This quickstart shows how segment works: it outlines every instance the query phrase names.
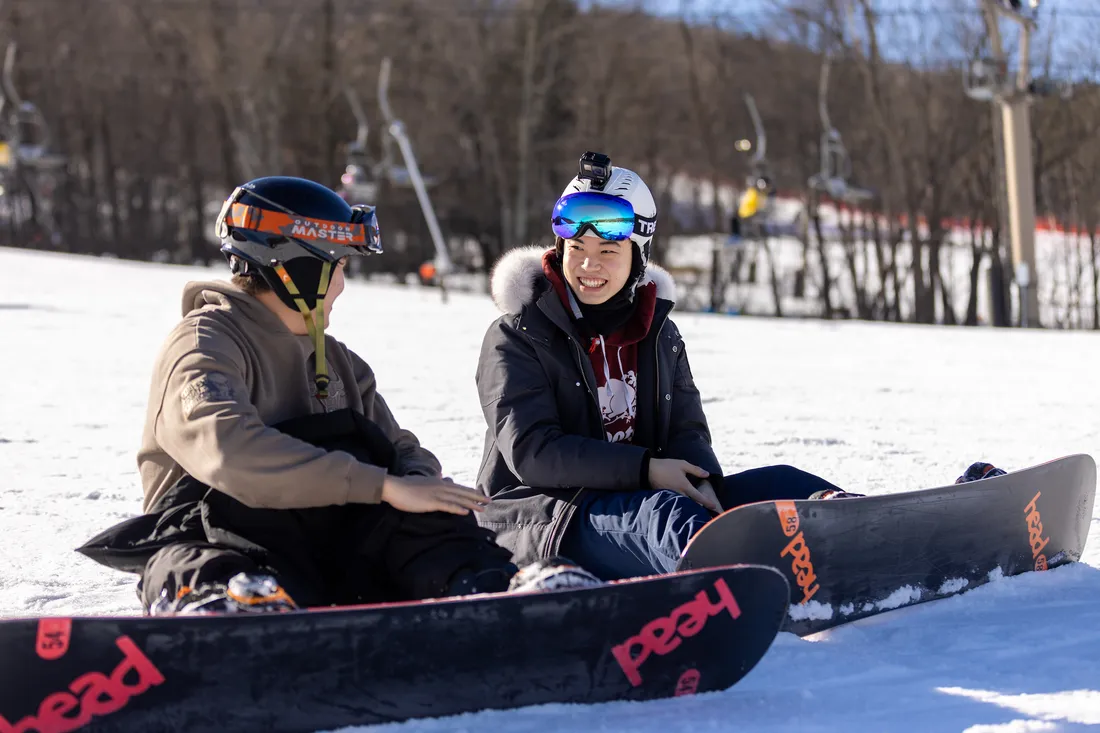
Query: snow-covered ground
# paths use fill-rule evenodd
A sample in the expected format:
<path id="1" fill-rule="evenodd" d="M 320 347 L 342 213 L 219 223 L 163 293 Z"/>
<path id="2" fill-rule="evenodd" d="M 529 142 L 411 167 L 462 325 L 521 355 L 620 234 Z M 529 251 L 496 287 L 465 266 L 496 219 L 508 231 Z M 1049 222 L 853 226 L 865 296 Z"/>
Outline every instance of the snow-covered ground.
<path id="1" fill-rule="evenodd" d="M 984 458 L 1011 470 L 1077 451 L 1100 456 L 1100 333 L 1036 332 L 739 318 L 719 315 L 681 314 L 675 317 L 684 335 L 726 472 L 772 463 L 792 463 L 859 492 L 885 493 L 949 483 L 972 461 Z M 782 633 L 765 659 L 741 684 L 725 692 L 647 703 L 619 703 L 587 707 L 554 705 L 384 726 L 391 733 L 442 731 L 615 731 L 647 733 L 670 731 L 1056 731 L 1100 725 L 1100 502 L 1083 564 L 998 581 L 951 599 L 881 615 L 805 640 Z M 223 277 L 225 272 L 0 249 L 0 331 L 6 343 L 0 367 L 0 615 L 137 613 L 132 576 L 109 572 L 71 549 L 110 524 L 141 511 L 134 456 L 144 416 L 151 362 L 162 339 L 178 318 L 181 288 L 187 280 Z M 354 281 L 337 306 L 331 331 L 372 363 L 386 399 L 402 424 L 414 430 L 458 480 L 472 481 L 479 461 L 483 428 L 473 377 L 481 336 L 496 312 L 485 296 L 456 293 L 442 306 L 438 291 Z"/>

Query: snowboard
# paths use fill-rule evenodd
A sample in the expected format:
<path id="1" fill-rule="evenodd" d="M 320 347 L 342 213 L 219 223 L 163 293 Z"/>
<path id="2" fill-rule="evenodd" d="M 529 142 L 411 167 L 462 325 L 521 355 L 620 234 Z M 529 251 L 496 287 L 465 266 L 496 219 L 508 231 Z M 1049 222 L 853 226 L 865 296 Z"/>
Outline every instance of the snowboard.
<path id="1" fill-rule="evenodd" d="M 741 565 L 635 579 L 588 588 L 529 593 L 495 594 L 407 603 L 270 613 L 202 616 L 33 618 L 0 620 L 0 733 L 59 733 L 63 731 L 258 731 L 291 733 L 547 703 L 586 703 L 663 698 L 729 688 L 747 674 L 768 650 L 786 614 L 789 594 L 787 580 L 773 568 Z"/>
<path id="2" fill-rule="evenodd" d="M 1052 568 L 1081 559 L 1091 522 L 1096 488 L 1096 464 L 1089 455 L 1073 455 L 1001 476 L 938 488 L 862 498 L 760 502 L 728 510 L 705 525 L 688 544 L 678 566 L 681 570 L 736 563 L 770 564 L 783 572 L 790 583 L 791 603 L 784 629 L 802 636 L 892 609 L 954 595 L 999 577 Z"/>

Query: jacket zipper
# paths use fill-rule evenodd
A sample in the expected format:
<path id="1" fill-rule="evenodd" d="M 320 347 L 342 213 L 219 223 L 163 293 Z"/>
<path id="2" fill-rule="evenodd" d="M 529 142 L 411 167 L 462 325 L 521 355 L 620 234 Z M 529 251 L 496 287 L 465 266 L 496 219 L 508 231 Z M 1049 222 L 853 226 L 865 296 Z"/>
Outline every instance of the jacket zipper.
<path id="1" fill-rule="evenodd" d="M 602 414 L 598 396 L 587 378 L 587 373 L 584 367 L 586 359 L 583 349 L 579 343 L 570 336 L 569 338 L 570 342 L 576 349 L 576 353 L 579 358 L 577 364 L 586 388 L 595 407 L 597 414 Z M 601 420 L 600 427 L 601 435 L 603 432 L 603 426 Z"/>
<path id="2" fill-rule="evenodd" d="M 598 398 L 587 377 L 587 373 L 584 367 L 586 359 L 582 346 L 572 336 L 568 336 L 571 345 L 575 347 L 578 359 L 577 364 L 586 388 L 595 407 L 597 415 L 601 413 Z M 560 543 L 564 537 L 564 532 L 566 525 L 566 511 L 563 510 L 548 536 L 544 551 L 547 555 L 556 544 L 560 549 Z M 580 486 L 567 503 L 567 508 L 571 507 L 570 517 L 576 510 L 576 503 L 584 489 Z M 599 427 L 602 435 L 603 426 L 601 421 Z"/>
<path id="3" fill-rule="evenodd" d="M 655 399 L 654 428 L 656 432 L 655 441 L 657 445 L 655 450 L 658 455 L 663 452 L 659 439 L 660 433 L 660 402 L 661 398 L 660 379 L 660 337 L 668 317 L 666 313 L 659 325 L 654 343 L 655 350 L 654 354 L 655 358 L 655 380 L 656 384 L 655 395 Z"/>
<path id="4" fill-rule="evenodd" d="M 550 555 L 553 548 L 557 545 L 557 550 L 554 550 L 554 554 L 560 551 L 560 544 L 564 537 L 564 532 L 566 525 L 566 511 L 563 510 L 548 536 L 547 542 L 544 551 L 544 555 Z M 576 510 L 576 502 L 584 489 L 578 488 L 567 504 L 567 508 L 572 506 L 573 510 L 570 514 L 570 518 Z"/>
<path id="5" fill-rule="evenodd" d="M 660 360 L 659 356 L 660 350 L 659 340 L 669 314 L 665 314 L 658 327 L 655 339 L 655 379 L 656 383 L 655 398 L 655 420 L 659 423 L 660 408 L 660 385 L 659 372 Z M 597 414 L 601 414 L 597 395 L 588 380 L 584 366 L 586 359 L 583 348 L 572 336 L 567 336 L 570 342 L 575 347 L 578 358 L 577 364 L 579 368 L 587 390 L 597 410 Z M 564 511 L 549 535 L 545 552 L 548 553 L 555 544 L 560 544 L 565 526 Z M 575 503 L 583 491 L 583 487 L 578 489 L 566 505 L 575 509 Z M 602 420 L 599 428 L 603 431 Z M 659 424 L 654 426 L 659 432 Z M 661 448 L 657 447 L 657 452 L 661 453 Z"/>

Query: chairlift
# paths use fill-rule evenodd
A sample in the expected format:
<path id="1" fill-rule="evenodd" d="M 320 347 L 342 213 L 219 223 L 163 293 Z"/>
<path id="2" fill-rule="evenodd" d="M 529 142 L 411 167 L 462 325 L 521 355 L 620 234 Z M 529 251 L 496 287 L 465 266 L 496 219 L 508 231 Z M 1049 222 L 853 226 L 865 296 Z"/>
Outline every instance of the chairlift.
<path id="1" fill-rule="evenodd" d="M 43 114 L 34 104 L 20 97 L 14 82 L 17 45 L 13 42 L 8 45 L 0 78 L 0 197 L 9 198 L 11 203 L 5 208 L 13 223 L 28 222 L 43 230 L 29 235 L 33 238 L 44 236 L 55 246 L 61 241 L 53 212 L 52 198 L 57 182 L 54 173 L 65 164 L 65 158 L 50 152 L 51 137 L 48 124 Z"/>
<path id="2" fill-rule="evenodd" d="M 835 201 L 854 203 L 868 200 L 874 197 L 874 193 L 870 190 L 853 185 L 850 181 L 852 173 L 850 156 L 843 142 L 842 135 L 831 123 L 827 105 L 828 86 L 832 60 L 827 56 L 823 62 L 819 84 L 819 114 L 823 129 L 820 144 L 820 170 L 809 178 L 808 184 L 813 190 L 825 193 Z"/>
<path id="3" fill-rule="evenodd" d="M 373 204 L 378 200 L 379 186 L 377 180 L 362 166 L 349 162 L 340 178 L 341 183 L 340 192 L 349 203 L 356 204 L 368 203 Z"/>
<path id="4" fill-rule="evenodd" d="M 754 188 L 764 194 L 771 195 L 774 191 L 772 174 L 770 165 L 767 159 L 767 139 L 765 130 L 752 94 L 744 93 L 744 100 L 754 127 L 756 142 L 754 154 L 750 164 L 750 174 L 747 183 L 749 187 Z"/>
<path id="5" fill-rule="evenodd" d="M 743 97 L 754 127 L 755 139 L 754 153 L 750 163 L 750 172 L 745 181 L 745 188 L 738 201 L 738 207 L 731 221 L 731 235 L 735 242 L 764 230 L 771 208 L 770 198 L 774 191 L 770 166 L 766 158 L 767 144 L 766 134 L 752 94 L 745 93 Z M 748 150 L 751 146 L 741 145 L 742 149 Z"/>
<path id="6" fill-rule="evenodd" d="M 1008 86 L 1007 64 L 1003 61 L 998 61 L 986 55 L 972 59 L 964 69 L 964 86 L 967 96 L 978 101 L 991 101 L 1006 92 Z"/>
<path id="7" fill-rule="evenodd" d="M 0 155 L 0 168 L 13 168 L 20 164 L 45 168 L 60 165 L 64 159 L 49 154 L 50 142 L 50 130 L 43 114 L 32 102 L 22 99 L 15 88 L 14 75 L 17 47 L 13 41 L 7 48 L 0 85 L 0 117 L 3 127 Z"/>
<path id="8" fill-rule="evenodd" d="M 372 162 L 367 147 L 369 123 L 356 93 L 350 87 L 344 87 L 345 94 L 357 122 L 357 138 L 346 146 L 346 163 L 344 172 L 341 176 L 341 194 L 351 203 L 376 203 L 379 193 L 379 166 Z"/>
<path id="9" fill-rule="evenodd" d="M 1074 96 L 1074 85 L 1072 81 L 1063 80 L 1059 80 L 1049 77 L 1042 77 L 1031 81 L 1028 88 L 1029 93 L 1035 96 L 1048 97 L 1057 97 L 1064 101 L 1069 101 Z"/>

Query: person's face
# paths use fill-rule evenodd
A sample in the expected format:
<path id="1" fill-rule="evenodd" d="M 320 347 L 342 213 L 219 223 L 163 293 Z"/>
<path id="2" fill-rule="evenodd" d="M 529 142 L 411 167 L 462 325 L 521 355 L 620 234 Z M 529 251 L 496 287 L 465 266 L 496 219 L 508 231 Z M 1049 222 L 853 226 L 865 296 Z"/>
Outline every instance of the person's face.
<path id="1" fill-rule="evenodd" d="M 330 322 L 330 318 L 333 305 L 335 301 L 343 291 L 345 286 L 345 279 L 344 272 L 347 261 L 347 257 L 340 259 L 336 264 L 333 269 L 330 276 L 330 282 L 323 303 L 323 308 L 326 325 Z"/>
<path id="2" fill-rule="evenodd" d="M 632 244 L 629 239 L 621 241 L 609 241 L 592 234 L 587 234 L 577 239 L 564 240 L 562 269 L 566 280 L 577 297 L 583 304 L 594 305 L 606 302 L 625 286 L 630 274 L 632 262 Z"/>

